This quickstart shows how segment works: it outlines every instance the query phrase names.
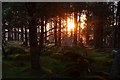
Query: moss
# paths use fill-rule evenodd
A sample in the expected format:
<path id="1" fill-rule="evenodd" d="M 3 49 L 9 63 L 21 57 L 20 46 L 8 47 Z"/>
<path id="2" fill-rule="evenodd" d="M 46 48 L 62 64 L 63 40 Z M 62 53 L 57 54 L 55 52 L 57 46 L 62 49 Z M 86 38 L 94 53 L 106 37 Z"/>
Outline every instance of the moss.
<path id="1" fill-rule="evenodd" d="M 69 78 L 77 76 L 78 77 L 84 77 L 88 79 L 88 80 L 92 80 L 94 79 L 98 80 L 102 80 L 101 74 L 105 73 L 109 71 L 111 66 L 111 61 L 112 61 L 111 57 L 108 56 L 108 54 L 104 54 L 103 52 L 91 50 L 88 51 L 88 56 L 85 58 L 88 58 L 94 60 L 92 64 L 91 64 L 93 71 L 89 73 L 83 70 L 84 71 L 80 70 L 83 69 L 84 62 L 79 65 L 78 66 L 78 62 L 71 60 L 62 59 L 64 58 L 63 54 L 67 52 L 72 52 L 72 55 L 76 55 L 77 54 L 82 56 L 85 57 L 84 54 L 84 49 L 82 49 L 78 47 L 73 47 L 55 48 L 55 47 L 48 50 L 48 51 L 41 55 L 40 59 L 41 65 L 42 68 L 45 73 L 44 74 L 40 74 L 41 72 L 37 74 L 37 75 L 30 72 L 30 63 L 29 54 L 23 54 L 15 53 L 14 55 L 10 55 L 8 59 L 3 59 L 3 77 L 10 77 L 10 78 L 14 77 L 19 78 L 19 77 L 24 78 L 34 78 L 47 77 L 64 78 Z M 103 73 L 98 74 L 96 74 L 100 72 L 100 71 Z M 19 65 L 22 64 L 23 66 Z M 82 64 L 82 69 L 81 67 Z M 47 53 L 49 54 L 46 54 Z M 90 76 L 92 77 L 89 77 Z"/>

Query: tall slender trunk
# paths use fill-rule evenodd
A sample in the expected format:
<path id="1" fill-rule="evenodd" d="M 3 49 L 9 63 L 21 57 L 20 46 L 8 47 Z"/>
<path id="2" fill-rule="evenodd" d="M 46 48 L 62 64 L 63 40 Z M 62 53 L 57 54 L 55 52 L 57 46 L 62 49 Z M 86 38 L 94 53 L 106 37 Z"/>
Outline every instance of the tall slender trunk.
<path id="1" fill-rule="evenodd" d="M 87 26 L 86 37 L 86 45 L 90 44 L 89 43 L 89 31 Z"/>
<path id="2" fill-rule="evenodd" d="M 119 0 L 117 9 L 118 21 L 118 47 L 120 50 L 120 2 Z"/>
<path id="3" fill-rule="evenodd" d="M 112 42 L 113 43 L 112 46 L 114 48 L 116 47 L 116 25 L 114 25 L 114 23 L 117 23 L 117 18 L 113 15 L 113 22 L 115 20 L 115 22 L 112 24 L 113 25 L 114 33 L 113 34 Z M 115 5 L 113 5 L 113 13 L 114 13 Z M 116 19 L 116 20 L 115 19 Z"/>
<path id="4" fill-rule="evenodd" d="M 40 62 L 39 58 L 39 54 L 37 48 L 38 48 L 37 37 L 37 32 L 36 23 L 34 19 L 32 19 L 29 24 L 29 37 L 30 49 L 31 63 L 31 65 L 32 69 L 36 69 L 36 70 L 40 68 L 40 63 L 39 60 Z"/>
<path id="5" fill-rule="evenodd" d="M 115 26 L 114 29 L 114 48 L 117 48 L 117 26 Z"/>
<path id="6" fill-rule="evenodd" d="M 66 38 L 68 35 L 68 28 L 67 21 L 67 17 L 66 19 Z"/>
<path id="7" fill-rule="evenodd" d="M 79 26 L 79 35 L 78 39 L 80 40 L 81 38 L 80 33 L 81 35 L 81 28 L 80 30 L 81 26 L 79 24 L 78 28 Z M 80 13 L 79 15 L 79 23 L 80 21 Z"/>
<path id="8" fill-rule="evenodd" d="M 28 41 L 27 30 L 27 26 L 25 26 L 25 46 L 28 46 Z"/>
<path id="9" fill-rule="evenodd" d="M 39 46 L 41 50 L 43 48 L 44 40 L 44 16 L 41 16 L 41 29 L 40 38 L 40 42 L 39 40 L 40 44 Z"/>
<path id="10" fill-rule="evenodd" d="M 36 3 L 29 2 L 31 3 L 27 3 L 28 13 L 29 17 L 31 17 L 31 20 L 29 22 L 29 36 L 30 50 L 30 55 L 31 59 L 30 57 L 31 61 L 31 68 L 36 71 L 40 69 L 40 57 L 38 51 L 38 46 L 37 37 L 37 33 L 36 20 L 34 16 L 35 16 L 36 8 Z"/>
<path id="11" fill-rule="evenodd" d="M 15 27 L 14 29 L 14 39 L 17 40 L 17 33 L 15 32 L 17 32 Z"/>
<path id="12" fill-rule="evenodd" d="M 47 21 L 45 17 L 45 44 L 47 41 Z"/>
<path id="13" fill-rule="evenodd" d="M 8 29 L 8 41 L 12 40 L 11 39 L 11 29 Z"/>
<path id="14" fill-rule="evenodd" d="M 89 43 L 89 33 L 90 27 L 88 22 L 88 26 L 86 28 L 86 45 L 90 44 Z"/>
<path id="15" fill-rule="evenodd" d="M 19 28 L 17 28 L 17 39 L 19 42 Z"/>
<path id="16" fill-rule="evenodd" d="M 5 30 L 2 34 L 3 41 L 4 40 L 6 40 L 6 34 Z"/>
<path id="17" fill-rule="evenodd" d="M 78 28 L 77 19 L 77 12 L 75 12 L 74 15 L 74 25 L 75 23 L 74 32 L 74 45 L 77 45 L 77 26 Z"/>
<path id="18" fill-rule="evenodd" d="M 54 32 L 55 44 L 56 47 L 57 45 L 57 20 L 55 20 Z"/>
<path id="19" fill-rule="evenodd" d="M 5 26 L 5 22 L 3 22 L 2 31 L 2 39 L 5 40 L 7 39 L 5 39 L 6 37 Z"/>
<path id="20" fill-rule="evenodd" d="M 14 39 L 13 37 L 14 37 L 13 33 L 13 29 L 12 27 L 11 34 L 11 40 L 15 40 Z"/>
<path id="21" fill-rule="evenodd" d="M 118 47 L 120 50 L 120 25 L 119 23 L 118 30 Z"/>
<path id="22" fill-rule="evenodd" d="M 102 48 L 103 44 L 103 24 L 104 26 L 103 18 L 99 17 L 97 18 L 99 21 L 95 27 L 94 28 L 94 44 L 95 48 Z"/>
<path id="23" fill-rule="evenodd" d="M 24 40 L 23 31 L 23 27 L 21 27 L 21 39 L 22 43 Z"/>
<path id="24" fill-rule="evenodd" d="M 73 31 L 71 29 L 70 33 L 70 37 L 73 37 Z"/>
<path id="25" fill-rule="evenodd" d="M 59 24 L 58 33 L 58 46 L 61 46 L 61 17 L 59 20 Z"/>

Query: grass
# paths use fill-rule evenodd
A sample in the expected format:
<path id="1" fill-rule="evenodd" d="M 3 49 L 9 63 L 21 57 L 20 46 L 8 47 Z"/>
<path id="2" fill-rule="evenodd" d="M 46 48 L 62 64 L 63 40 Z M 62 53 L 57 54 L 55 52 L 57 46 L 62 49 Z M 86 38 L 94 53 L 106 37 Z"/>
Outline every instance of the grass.
<path id="1" fill-rule="evenodd" d="M 89 57 L 95 60 L 95 63 L 93 65 L 95 70 L 98 71 L 104 71 L 102 72 L 106 71 L 104 72 L 109 72 L 112 64 L 112 59 L 113 58 L 109 57 L 109 55 L 102 52 L 91 51 L 88 55 Z"/>
<path id="2" fill-rule="evenodd" d="M 2 67 L 4 68 L 2 69 L 3 71 L 2 75 L 3 73 L 3 78 L 16 78 L 21 77 L 26 78 L 24 77 L 29 77 L 29 75 L 26 75 L 29 73 L 25 72 L 24 71 L 24 70 L 30 67 L 30 62 L 27 61 L 29 60 L 24 61 L 26 60 L 22 61 L 21 59 L 21 63 L 18 59 L 17 61 L 17 57 L 12 55 L 12 57 L 11 55 L 8 59 L 4 59 L 3 57 Z"/>
<path id="3" fill-rule="evenodd" d="M 49 69 L 52 74 L 52 72 L 55 73 L 53 72 L 57 73 L 62 73 L 62 71 L 60 71 L 60 69 L 63 70 L 65 69 L 65 64 L 59 60 L 55 59 L 52 58 L 48 56 L 43 56 L 45 57 L 41 57 L 41 59 L 43 67 Z M 57 71 L 58 71 L 59 72 L 57 72 Z"/>
<path id="4" fill-rule="evenodd" d="M 28 59 L 29 55 L 29 52 L 25 53 L 23 51 L 23 54 L 17 53 L 10 55 L 8 59 L 4 59 L 3 57 L 3 78 L 37 78 L 44 77 L 42 78 L 49 77 L 66 78 L 71 78 L 71 75 L 70 77 L 69 72 L 73 71 L 76 69 L 74 68 L 76 65 L 74 67 L 75 62 L 64 60 L 62 60 L 62 56 L 61 56 L 64 52 L 65 51 L 67 50 L 72 51 L 76 53 L 76 52 L 84 56 L 85 52 L 85 50 L 78 47 L 66 47 L 62 49 L 61 48 L 57 48 L 57 50 L 54 46 L 54 48 L 52 48 L 47 51 L 43 54 L 42 54 L 40 58 L 41 66 L 44 72 L 45 73 L 36 75 L 30 72 L 30 60 Z M 88 53 L 88 57 L 94 60 L 93 64 L 92 62 L 93 72 L 89 73 L 84 73 L 84 71 L 81 75 L 85 77 L 86 78 L 102 78 L 101 74 L 103 74 L 107 72 L 108 73 L 109 73 L 111 66 L 111 62 L 112 60 L 110 56 L 109 58 L 109 55 L 102 52 L 93 50 L 89 50 Z M 101 72 L 103 73 L 100 73 Z"/>

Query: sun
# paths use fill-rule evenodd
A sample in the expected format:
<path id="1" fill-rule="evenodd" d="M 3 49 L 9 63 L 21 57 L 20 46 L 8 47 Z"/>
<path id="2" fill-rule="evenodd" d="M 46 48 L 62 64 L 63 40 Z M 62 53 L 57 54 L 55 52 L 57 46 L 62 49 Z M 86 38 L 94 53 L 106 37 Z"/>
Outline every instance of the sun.
<path id="1" fill-rule="evenodd" d="M 68 31 L 74 31 L 74 25 L 75 27 L 74 20 L 74 16 L 71 16 L 67 18 L 67 25 Z M 80 24 L 81 29 L 84 29 L 86 27 L 86 23 L 87 17 L 86 19 L 86 14 L 82 13 L 80 17 L 81 18 L 77 18 L 80 19 L 80 22 L 77 23 Z M 78 21 L 79 21 L 79 20 L 78 19 Z"/>
<path id="2" fill-rule="evenodd" d="M 68 31 L 73 31 L 74 29 L 74 19 L 72 19 L 68 17 L 67 19 L 67 23 Z"/>

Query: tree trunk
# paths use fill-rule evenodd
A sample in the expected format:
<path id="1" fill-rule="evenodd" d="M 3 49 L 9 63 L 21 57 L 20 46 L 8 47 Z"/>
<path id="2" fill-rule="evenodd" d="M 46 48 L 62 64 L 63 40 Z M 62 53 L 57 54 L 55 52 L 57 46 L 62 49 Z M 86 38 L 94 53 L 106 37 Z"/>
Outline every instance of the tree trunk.
<path id="1" fill-rule="evenodd" d="M 59 24 L 58 33 L 58 46 L 61 46 L 61 17 L 59 20 Z"/>
<path id="2" fill-rule="evenodd" d="M 5 40 L 6 40 L 6 35 L 5 26 L 5 22 L 3 20 L 2 31 L 2 39 Z"/>
<path id="3" fill-rule="evenodd" d="M 38 46 L 37 37 L 37 33 L 36 20 L 34 16 L 35 16 L 35 13 L 36 9 L 35 11 L 36 7 L 36 3 L 27 3 L 28 11 L 28 13 L 31 18 L 31 20 L 29 22 L 29 36 L 30 50 L 31 64 L 31 68 L 36 71 L 40 69 L 40 57 L 38 51 Z"/>
<path id="4" fill-rule="evenodd" d="M 118 43 L 117 40 L 117 28 L 118 24 L 116 23 L 118 23 L 117 14 L 115 18 L 116 19 L 115 23 L 117 24 L 114 26 L 114 32 L 113 38 L 114 42 L 113 40 L 114 45 L 113 43 L 115 49 L 116 48 L 117 48 Z M 117 13 L 118 15 L 118 10 Z M 114 25 L 114 23 L 112 24 Z M 113 11 L 114 11 L 114 10 L 113 9 Z M 114 20 L 114 19 L 113 18 L 113 20 Z"/>
<path id="5" fill-rule="evenodd" d="M 24 41 L 25 46 L 28 46 L 28 40 L 27 31 L 27 27 L 25 25 L 25 43 Z"/>
<path id="6" fill-rule="evenodd" d="M 11 30 L 11 40 L 15 40 L 12 38 L 14 37 L 13 32 L 13 27 Z"/>
<path id="7" fill-rule="evenodd" d="M 39 40 L 40 44 L 39 46 L 41 50 L 43 48 L 44 38 L 44 16 L 41 16 L 41 29 L 40 38 L 40 42 Z"/>
<path id="8" fill-rule="evenodd" d="M 17 33 L 15 32 L 17 32 L 15 27 L 14 30 L 14 38 L 16 42 L 17 38 Z"/>
<path id="9" fill-rule="evenodd" d="M 117 40 L 116 42 L 117 38 L 116 36 L 117 32 L 117 19 L 113 14 L 113 21 L 115 20 L 116 25 L 115 26 L 113 22 L 113 27 L 114 27 L 113 30 L 114 28 L 113 39 L 113 48 L 117 48 L 116 47 L 117 42 L 116 44 Z M 115 5 L 113 5 L 113 12 L 114 14 L 115 9 Z"/>
<path id="10" fill-rule="evenodd" d="M 118 22 L 118 47 L 120 50 L 120 2 L 119 0 L 117 10 Z"/>
<path id="11" fill-rule="evenodd" d="M 114 48 L 117 48 L 117 26 L 115 26 L 114 29 Z"/>
<path id="12" fill-rule="evenodd" d="M 17 28 L 17 39 L 19 42 L 19 28 Z"/>
<path id="13" fill-rule="evenodd" d="M 66 29 L 66 38 L 68 35 L 68 28 L 67 21 L 67 17 L 66 20 L 66 27 L 65 25 Z"/>
<path id="14" fill-rule="evenodd" d="M 99 20 L 97 24 L 94 28 L 94 44 L 95 48 L 102 48 L 103 44 L 103 18 L 98 17 L 97 19 Z"/>
<path id="15" fill-rule="evenodd" d="M 56 47 L 57 45 L 57 20 L 55 20 L 54 32 L 55 44 Z"/>
<path id="16" fill-rule="evenodd" d="M 29 36 L 30 50 L 31 61 L 31 65 L 32 69 L 35 69 L 36 70 L 40 68 L 40 64 L 39 55 L 37 48 L 38 48 L 37 37 L 37 32 L 36 23 L 34 19 L 32 19 L 29 24 Z"/>
<path id="17" fill-rule="evenodd" d="M 12 30 L 8 29 L 8 41 L 12 40 L 11 39 L 11 31 Z"/>
<path id="18" fill-rule="evenodd" d="M 47 19 L 45 17 L 45 43 L 47 43 Z"/>
<path id="19" fill-rule="evenodd" d="M 80 40 L 81 38 L 81 29 L 80 28 L 81 28 L 79 24 L 79 35 L 78 39 Z"/>
<path id="20" fill-rule="evenodd" d="M 89 43 L 89 26 L 87 26 L 86 29 L 86 45 L 90 44 Z"/>
<path id="21" fill-rule="evenodd" d="M 74 45 L 77 45 L 77 26 L 78 28 L 77 21 L 77 13 L 75 11 L 74 18 L 74 22 L 75 26 L 74 27 Z"/>
<path id="22" fill-rule="evenodd" d="M 21 41 L 24 42 L 24 38 L 23 34 L 24 32 L 23 31 L 23 27 L 21 27 Z"/>
<path id="23" fill-rule="evenodd" d="M 120 50 L 120 25 L 119 23 L 118 30 L 118 47 Z"/>

